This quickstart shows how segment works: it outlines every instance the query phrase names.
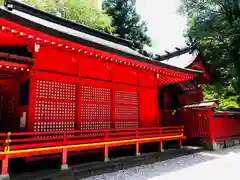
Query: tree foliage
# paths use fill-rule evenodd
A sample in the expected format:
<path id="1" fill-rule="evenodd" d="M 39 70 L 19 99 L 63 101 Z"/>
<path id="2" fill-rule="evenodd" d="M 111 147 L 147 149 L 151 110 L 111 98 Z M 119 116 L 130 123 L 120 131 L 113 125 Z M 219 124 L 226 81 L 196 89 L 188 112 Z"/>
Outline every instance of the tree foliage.
<path id="1" fill-rule="evenodd" d="M 217 100 L 219 101 L 218 106 L 221 109 L 238 108 L 240 108 L 240 105 L 238 101 L 239 97 L 240 96 L 236 96 L 233 88 L 230 85 L 228 88 L 225 92 L 221 93 L 216 92 L 214 87 L 209 85 L 205 85 L 204 92 L 204 100 L 208 101 L 213 100 Z"/>
<path id="2" fill-rule="evenodd" d="M 95 28 L 106 32 L 111 33 L 114 29 L 111 24 L 112 22 L 112 18 L 100 10 L 97 6 L 97 4 L 96 0 L 43 0 L 24 0 L 24 2 L 33 6 L 39 9 L 41 9 L 48 12 L 61 17 L 67 19 L 83 24 L 92 28 Z"/>
<path id="3" fill-rule="evenodd" d="M 61 17 L 67 19 L 83 24 L 92 28 L 95 28 L 109 33 L 113 33 L 118 36 L 125 39 L 130 40 L 133 44 L 133 48 L 143 54 L 147 56 L 151 56 L 153 55 L 144 50 L 144 46 L 150 46 L 151 42 L 150 38 L 146 35 L 147 29 L 146 22 L 142 21 L 140 15 L 137 14 L 136 9 L 136 0 L 104 0 L 103 5 L 103 11 L 98 6 L 97 0 L 24 0 L 24 2 L 39 9 L 46 11 L 50 13 Z"/>
<path id="4" fill-rule="evenodd" d="M 147 30 L 147 26 L 146 22 L 142 21 L 140 16 L 136 11 L 136 0 L 104 0 L 103 3 L 103 8 L 109 16 L 110 15 L 113 19 L 113 25 L 115 29 L 114 33 L 120 37 L 129 40 L 133 43 L 133 48 L 140 51 L 141 52 L 146 54 L 144 55 L 149 55 L 144 50 L 144 46 L 150 46 L 151 42 L 150 38 L 146 35 Z"/>
<path id="5" fill-rule="evenodd" d="M 185 35 L 191 44 L 196 44 L 197 48 L 201 51 L 205 58 L 206 64 L 210 70 L 212 75 L 212 82 L 216 88 L 214 90 L 221 90 L 225 87 L 231 86 L 238 95 L 240 91 L 240 53 L 239 49 L 240 45 L 240 0 L 182 0 L 183 2 L 180 11 L 182 14 L 187 16 L 188 20 L 188 24 L 187 29 Z"/>

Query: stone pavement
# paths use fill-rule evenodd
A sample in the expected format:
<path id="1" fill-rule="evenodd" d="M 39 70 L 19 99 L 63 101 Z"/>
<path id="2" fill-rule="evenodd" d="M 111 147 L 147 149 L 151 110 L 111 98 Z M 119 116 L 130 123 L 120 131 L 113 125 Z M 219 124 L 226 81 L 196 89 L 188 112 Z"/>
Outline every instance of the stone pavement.
<path id="1" fill-rule="evenodd" d="M 81 180 L 182 180 L 209 180 L 214 179 L 221 180 L 240 180 L 239 170 L 240 162 L 240 146 L 236 146 L 230 148 L 224 149 L 217 151 L 206 151 L 184 156 L 177 158 L 155 163 L 150 165 L 145 165 L 132 168 L 125 170 L 121 170 L 116 172 L 105 174 L 98 176 L 86 178 Z"/>

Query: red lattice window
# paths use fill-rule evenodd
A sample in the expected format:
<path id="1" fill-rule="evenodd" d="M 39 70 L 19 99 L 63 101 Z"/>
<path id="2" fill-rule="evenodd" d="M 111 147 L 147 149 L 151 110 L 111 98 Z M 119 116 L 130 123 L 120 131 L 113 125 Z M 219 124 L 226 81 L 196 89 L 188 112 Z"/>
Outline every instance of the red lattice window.
<path id="1" fill-rule="evenodd" d="M 75 101 L 76 97 L 76 85 L 74 84 L 63 83 L 52 81 L 44 81 L 38 80 L 37 83 L 36 91 L 36 95 L 37 99 L 39 98 L 61 100 L 70 100 Z"/>
<path id="2" fill-rule="evenodd" d="M 44 101 L 36 101 L 35 118 L 35 120 L 40 121 L 46 120 L 49 121 L 74 121 L 75 119 L 75 102 L 62 102 L 46 101 L 42 100 Z"/>
<path id="3" fill-rule="evenodd" d="M 74 121 L 70 122 L 48 122 L 44 121 L 46 122 L 40 121 L 42 122 L 35 122 L 34 125 L 34 131 L 37 132 L 43 132 L 60 131 L 74 130 L 75 124 L 75 122 Z"/>
<path id="4" fill-rule="evenodd" d="M 81 86 L 82 95 L 81 96 L 81 120 L 80 124 L 82 130 L 91 129 L 98 129 L 111 128 L 111 90 L 107 88 L 101 88 L 86 86 Z"/>
<path id="5" fill-rule="evenodd" d="M 38 132 L 57 131 L 74 130 L 75 126 L 76 112 L 76 84 L 63 83 L 52 81 L 46 81 L 38 80 L 36 90 L 36 99 L 35 116 L 35 120 L 33 129 Z"/>
<path id="6" fill-rule="evenodd" d="M 115 123 L 116 128 L 137 128 L 138 126 L 139 115 L 138 106 L 138 93 L 136 92 L 130 92 L 120 91 L 116 91 L 116 125 Z"/>

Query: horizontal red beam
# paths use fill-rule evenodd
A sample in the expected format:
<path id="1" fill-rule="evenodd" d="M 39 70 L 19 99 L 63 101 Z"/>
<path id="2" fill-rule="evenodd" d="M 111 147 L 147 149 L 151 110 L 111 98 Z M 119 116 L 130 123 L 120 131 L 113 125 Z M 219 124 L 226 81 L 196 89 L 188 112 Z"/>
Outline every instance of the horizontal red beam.
<path id="1" fill-rule="evenodd" d="M 92 131 L 85 130 L 77 131 L 55 132 L 32 132 L 16 133 L 0 134 L 3 138 L 6 137 L 6 141 L 8 141 L 10 146 L 12 150 L 25 149 L 37 148 L 44 147 L 50 147 L 67 145 L 76 144 L 83 144 L 101 142 L 119 141 L 123 140 L 143 138 L 160 137 L 182 135 L 183 131 L 183 126 L 177 126 L 175 127 L 153 128 L 142 128 L 118 129 L 90 130 Z M 2 146 L 4 146 L 4 142 L 2 142 Z"/>

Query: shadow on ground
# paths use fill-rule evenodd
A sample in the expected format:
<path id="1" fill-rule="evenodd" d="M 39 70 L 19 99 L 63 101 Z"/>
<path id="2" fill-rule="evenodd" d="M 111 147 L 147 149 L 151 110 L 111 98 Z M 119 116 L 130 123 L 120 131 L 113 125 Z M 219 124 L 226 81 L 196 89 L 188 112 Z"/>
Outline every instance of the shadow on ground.
<path id="1" fill-rule="evenodd" d="M 156 162 L 156 163 L 148 165 L 144 165 L 128 169 L 115 172 L 87 178 L 80 180 L 113 180 L 111 179 L 118 180 L 143 180 L 152 179 L 157 176 L 157 179 L 161 179 L 161 177 L 167 174 L 172 172 L 176 172 L 187 168 L 214 160 L 219 159 L 227 155 L 232 154 L 240 154 L 240 146 L 236 146 L 230 148 L 224 149 L 217 151 L 206 151 L 200 152 L 193 154 L 187 155 L 180 157 L 160 162 Z"/>

